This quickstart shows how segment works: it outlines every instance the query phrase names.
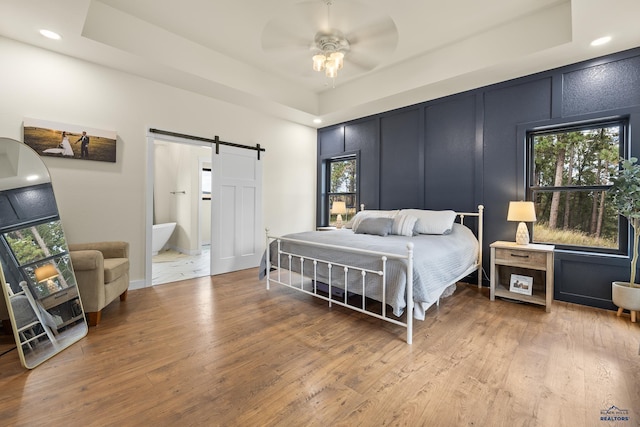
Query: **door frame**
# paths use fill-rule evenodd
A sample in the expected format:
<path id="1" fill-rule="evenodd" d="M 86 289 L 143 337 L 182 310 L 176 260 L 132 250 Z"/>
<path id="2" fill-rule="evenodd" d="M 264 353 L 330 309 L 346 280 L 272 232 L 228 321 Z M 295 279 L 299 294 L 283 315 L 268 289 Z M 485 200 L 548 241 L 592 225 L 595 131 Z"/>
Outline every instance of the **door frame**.
<path id="1" fill-rule="evenodd" d="M 151 287 L 153 278 L 152 273 L 152 238 L 153 216 L 154 185 L 155 175 L 155 141 L 163 141 L 173 143 L 187 144 L 202 147 L 211 147 L 211 144 L 193 139 L 160 134 L 151 132 L 149 127 L 147 131 L 147 156 L 146 160 L 147 166 L 145 200 L 146 209 L 145 220 L 145 272 L 144 287 Z M 198 244 L 202 243 L 198 232 Z M 210 161 L 213 162 L 213 149 Z M 213 217 L 214 213 L 212 209 L 211 216 Z M 200 208 L 198 214 L 200 217 Z"/>
<path id="2" fill-rule="evenodd" d="M 200 193 L 198 206 L 199 214 L 199 228 L 202 228 L 203 207 L 203 203 L 202 194 L 203 187 L 202 172 L 205 168 L 205 164 L 207 164 L 210 171 L 212 167 L 211 161 L 212 161 L 211 157 L 207 160 L 203 157 L 199 157 L 198 161 L 199 173 L 199 191 Z M 212 203 L 210 199 L 209 204 L 209 208 L 210 212 L 208 229 L 209 227 L 209 246 L 212 242 L 211 218 L 213 217 L 212 207 Z M 199 230 L 198 237 L 198 246 L 200 249 L 204 245 L 202 237 L 202 233 L 200 229 Z M 211 181 L 213 178 L 211 174 Z"/>

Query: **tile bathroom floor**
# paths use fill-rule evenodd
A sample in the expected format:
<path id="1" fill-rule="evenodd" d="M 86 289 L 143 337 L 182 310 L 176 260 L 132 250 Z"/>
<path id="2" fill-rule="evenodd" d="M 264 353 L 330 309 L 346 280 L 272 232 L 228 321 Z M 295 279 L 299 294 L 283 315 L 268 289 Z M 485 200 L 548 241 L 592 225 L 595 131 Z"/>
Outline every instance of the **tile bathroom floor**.
<path id="1" fill-rule="evenodd" d="M 152 284 L 157 285 L 210 275 L 210 246 L 202 246 L 202 253 L 198 255 L 187 255 L 173 250 L 169 250 L 161 252 L 152 258 Z"/>

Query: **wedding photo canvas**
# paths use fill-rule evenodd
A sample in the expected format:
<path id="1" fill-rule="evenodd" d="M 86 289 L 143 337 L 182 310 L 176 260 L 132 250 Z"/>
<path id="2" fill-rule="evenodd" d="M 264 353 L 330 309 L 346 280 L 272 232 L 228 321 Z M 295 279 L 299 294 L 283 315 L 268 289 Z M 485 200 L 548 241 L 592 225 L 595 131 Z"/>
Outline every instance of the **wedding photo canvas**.
<path id="1" fill-rule="evenodd" d="M 102 130 L 75 125 L 66 124 L 34 119 L 24 119 L 23 126 L 23 141 L 41 156 L 47 156 L 83 160 L 90 160 L 116 163 L 116 139 L 117 135 L 115 131 Z"/>

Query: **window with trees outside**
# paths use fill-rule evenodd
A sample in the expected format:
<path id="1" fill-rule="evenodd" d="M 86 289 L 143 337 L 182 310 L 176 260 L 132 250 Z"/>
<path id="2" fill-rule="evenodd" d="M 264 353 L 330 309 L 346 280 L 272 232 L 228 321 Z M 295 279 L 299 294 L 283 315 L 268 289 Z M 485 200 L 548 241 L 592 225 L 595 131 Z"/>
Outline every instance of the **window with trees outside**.
<path id="1" fill-rule="evenodd" d="M 529 186 L 530 196 L 535 203 L 537 220 L 533 226 L 533 242 L 554 244 L 560 247 L 615 253 L 621 253 L 627 238 L 627 227 L 620 227 L 620 217 L 612 205 L 607 191 L 612 183 L 610 177 L 619 167 L 619 162 L 624 153 L 627 123 L 622 119 L 585 125 L 530 132 L 527 136 L 529 148 Z"/>
<path id="2" fill-rule="evenodd" d="M 327 162 L 328 193 L 329 226 L 341 226 L 354 216 L 357 211 L 357 161 L 356 156 L 350 156 L 331 159 Z"/>

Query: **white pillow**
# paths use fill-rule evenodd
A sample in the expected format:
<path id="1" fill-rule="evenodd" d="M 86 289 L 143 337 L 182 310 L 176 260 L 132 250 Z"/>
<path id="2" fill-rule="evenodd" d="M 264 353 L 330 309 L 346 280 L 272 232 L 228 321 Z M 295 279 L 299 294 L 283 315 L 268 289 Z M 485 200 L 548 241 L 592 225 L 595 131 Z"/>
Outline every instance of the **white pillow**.
<path id="1" fill-rule="evenodd" d="M 398 214 L 399 210 L 366 210 L 364 211 L 359 211 L 345 226 L 345 228 L 351 228 L 355 229 L 361 221 L 365 218 L 381 217 L 384 218 L 393 218 Z"/>
<path id="2" fill-rule="evenodd" d="M 405 236 L 409 236 L 410 237 L 414 235 L 414 229 L 418 218 L 412 215 L 398 214 L 393 218 L 393 222 L 392 229 L 390 234 Z"/>
<path id="3" fill-rule="evenodd" d="M 415 231 L 420 234 L 448 234 L 451 232 L 456 216 L 455 211 L 451 210 L 435 211 L 431 210 L 409 209 L 402 209 L 399 214 L 412 215 L 418 219 L 415 225 Z"/>

